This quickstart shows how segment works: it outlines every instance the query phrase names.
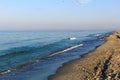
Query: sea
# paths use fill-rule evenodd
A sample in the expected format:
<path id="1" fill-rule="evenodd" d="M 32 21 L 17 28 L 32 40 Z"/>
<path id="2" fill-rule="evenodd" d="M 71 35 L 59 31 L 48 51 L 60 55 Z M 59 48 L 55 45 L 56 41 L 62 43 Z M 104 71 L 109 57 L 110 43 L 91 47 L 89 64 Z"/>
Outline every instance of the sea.
<path id="1" fill-rule="evenodd" d="M 113 33 L 113 31 L 107 30 L 78 30 L 76 31 L 0 31 L 0 80 L 48 80 L 48 77 L 51 75 L 55 74 L 58 68 L 62 66 L 63 64 L 75 59 L 80 58 L 81 58 L 82 55 L 86 54 L 90 51 L 94 50 L 97 47 L 101 45 L 105 42 L 104 39 L 106 37 Z"/>

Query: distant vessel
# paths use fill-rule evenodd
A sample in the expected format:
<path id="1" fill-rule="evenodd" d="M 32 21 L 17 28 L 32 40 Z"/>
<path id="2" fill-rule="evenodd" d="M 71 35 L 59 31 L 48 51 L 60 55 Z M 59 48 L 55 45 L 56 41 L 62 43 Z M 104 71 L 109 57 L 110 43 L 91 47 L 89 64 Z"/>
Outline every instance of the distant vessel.
<path id="1" fill-rule="evenodd" d="M 68 39 L 72 40 L 76 40 L 78 38 L 75 37 L 73 37 Z"/>

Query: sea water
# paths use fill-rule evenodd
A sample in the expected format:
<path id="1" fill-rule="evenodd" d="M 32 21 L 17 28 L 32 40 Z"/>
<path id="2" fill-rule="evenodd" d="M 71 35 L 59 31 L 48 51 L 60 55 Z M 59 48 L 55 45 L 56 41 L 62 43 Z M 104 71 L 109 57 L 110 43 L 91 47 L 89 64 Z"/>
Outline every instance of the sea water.
<path id="1" fill-rule="evenodd" d="M 62 66 L 62 64 L 72 60 L 75 59 L 79 58 L 82 55 L 90 51 L 95 49 L 98 46 L 104 43 L 104 42 L 103 38 L 107 36 L 113 32 L 114 31 L 109 31 L 103 30 L 105 31 L 95 30 L 82 30 L 78 31 L 1 31 L 0 34 L 0 80 L 47 80 L 48 78 L 48 76 L 55 74 L 57 69 Z"/>

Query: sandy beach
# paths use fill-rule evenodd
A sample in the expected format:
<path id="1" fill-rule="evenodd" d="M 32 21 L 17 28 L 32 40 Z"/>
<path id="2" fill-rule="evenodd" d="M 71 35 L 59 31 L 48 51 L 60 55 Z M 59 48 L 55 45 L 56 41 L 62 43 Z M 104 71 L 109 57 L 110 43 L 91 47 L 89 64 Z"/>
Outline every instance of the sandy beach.
<path id="1" fill-rule="evenodd" d="M 115 32 L 111 35 L 109 37 L 105 38 L 105 43 L 102 45 L 98 47 L 93 51 L 92 51 L 87 54 L 82 56 L 82 58 L 77 59 L 64 64 L 63 65 L 63 66 L 58 69 L 55 75 L 50 76 L 49 79 L 50 80 L 120 80 L 120 38 L 119 34 L 120 36 L 120 31 L 117 31 Z"/>

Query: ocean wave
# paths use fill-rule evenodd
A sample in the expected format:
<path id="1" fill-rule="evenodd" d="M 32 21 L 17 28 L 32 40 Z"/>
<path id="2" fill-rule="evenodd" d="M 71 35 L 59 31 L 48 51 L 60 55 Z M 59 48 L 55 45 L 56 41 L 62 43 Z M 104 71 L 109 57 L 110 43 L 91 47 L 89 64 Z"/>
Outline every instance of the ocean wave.
<path id="1" fill-rule="evenodd" d="M 98 33 L 96 34 L 90 34 L 86 37 L 99 37 L 103 35 Z"/>
<path id="2" fill-rule="evenodd" d="M 101 36 L 103 34 L 96 34 L 93 36 Z"/>
<path id="3" fill-rule="evenodd" d="M 36 46 L 28 46 L 14 47 L 7 50 L 1 51 L 0 53 L 0 57 L 7 57 L 12 55 L 16 56 L 14 55 L 20 55 L 23 54 L 21 55 L 28 53 L 30 54 L 32 51 L 32 53 L 37 51 L 38 52 L 47 51 L 44 49 L 48 49 L 48 51 L 50 47 L 50 52 L 56 52 L 53 50 L 57 50 L 56 51 L 67 48 L 76 44 L 78 44 L 78 41 L 71 41 L 67 39 L 62 39 L 62 40 L 52 43 L 41 46 L 41 44 L 37 43 L 34 44 L 40 44 Z M 72 40 L 77 38 L 70 38 Z M 53 48 L 54 46 L 54 49 Z"/>
<path id="4" fill-rule="evenodd" d="M 0 72 L 0 75 L 3 75 L 9 73 L 13 71 L 21 68 L 28 65 L 38 62 L 41 60 L 52 57 L 59 54 L 66 52 L 79 47 L 83 46 L 83 44 L 78 44 L 80 45 L 73 46 L 63 50 L 53 53 L 50 54 L 41 58 L 38 58 L 30 62 L 25 63 L 11 68 L 12 69 L 5 70 Z"/>
<path id="5" fill-rule="evenodd" d="M 70 48 L 68 47 L 76 45 L 80 42 L 78 41 L 71 41 L 66 38 L 67 39 L 62 39 L 62 40 L 49 44 L 42 46 L 38 46 L 38 45 L 34 47 L 28 46 L 19 47 L 13 48 L 8 49 L 10 50 L 5 50 L 5 51 L 0 53 L 0 62 L 1 60 L 0 65 L 0 71 L 4 71 L 5 70 L 16 66 L 19 65 L 30 62 L 34 61 L 36 59 L 40 59 L 44 58 L 48 55 L 51 55 L 52 53 L 59 52 L 56 54 L 61 53 L 68 50 L 68 49 L 66 48 Z M 77 47 L 75 46 L 76 47 L 71 47 L 70 49 Z M 37 63 L 39 60 L 36 60 Z M 63 50 L 66 49 L 67 49 L 67 50 Z M 61 51 L 62 50 L 64 51 Z"/>
<path id="6" fill-rule="evenodd" d="M 48 56 L 48 57 L 55 56 L 55 55 L 63 53 L 69 51 L 78 47 L 80 47 L 84 45 L 82 44 L 78 44 L 80 45 L 73 46 L 64 50 L 54 53 Z"/>
<path id="7" fill-rule="evenodd" d="M 9 51 L 11 52 L 6 52 L 5 54 L 1 54 L 0 57 L 1 58 L 9 57 L 10 56 L 16 56 L 25 54 L 29 52 L 29 50 L 20 50 L 16 51 L 15 49 L 15 51 L 11 50 L 12 51 L 8 50 Z"/>

